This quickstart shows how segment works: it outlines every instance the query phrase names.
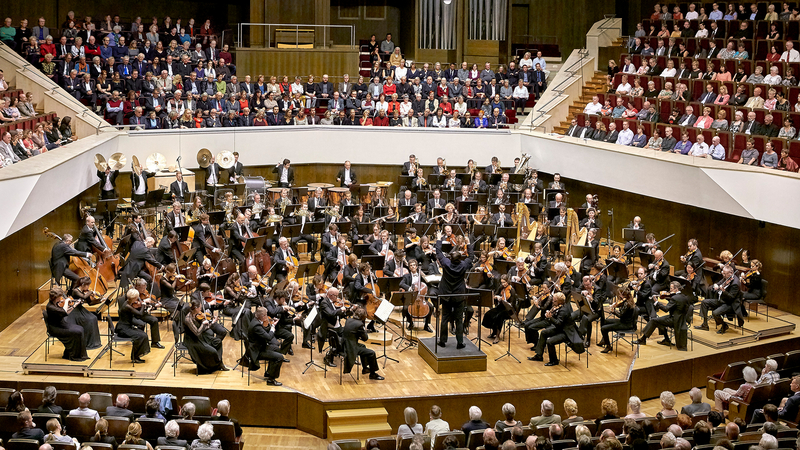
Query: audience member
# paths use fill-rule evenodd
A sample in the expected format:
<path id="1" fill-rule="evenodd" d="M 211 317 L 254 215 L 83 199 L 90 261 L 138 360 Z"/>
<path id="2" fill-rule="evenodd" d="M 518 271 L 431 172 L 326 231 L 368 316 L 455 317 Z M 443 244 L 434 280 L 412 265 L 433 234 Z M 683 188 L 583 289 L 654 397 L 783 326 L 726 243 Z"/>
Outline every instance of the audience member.
<path id="1" fill-rule="evenodd" d="M 529 425 L 532 429 L 536 429 L 537 425 L 547 425 L 555 423 L 561 423 L 561 419 L 560 415 L 554 413 L 554 406 L 552 402 L 548 400 L 544 400 L 541 404 L 540 410 L 542 415 L 532 417 L 530 420 Z"/>
<path id="2" fill-rule="evenodd" d="M 96 421 L 100 419 L 99 413 L 95 410 L 88 408 L 91 401 L 91 397 L 89 393 L 85 393 L 80 395 L 78 399 L 79 407 L 70 411 L 68 415 L 74 416 L 93 417 Z"/>

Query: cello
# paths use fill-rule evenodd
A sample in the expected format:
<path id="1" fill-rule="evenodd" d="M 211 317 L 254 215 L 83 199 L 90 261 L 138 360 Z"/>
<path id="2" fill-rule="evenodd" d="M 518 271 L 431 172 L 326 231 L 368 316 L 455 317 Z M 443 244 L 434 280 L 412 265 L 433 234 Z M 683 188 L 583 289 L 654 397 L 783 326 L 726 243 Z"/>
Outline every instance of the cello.
<path id="1" fill-rule="evenodd" d="M 376 312 L 381 303 L 380 295 L 381 296 L 380 290 L 372 273 L 371 268 L 368 268 L 369 274 L 369 282 L 364 287 L 371 289 L 372 293 L 365 295 L 365 306 L 367 313 L 367 317 L 372 320 L 374 320 Z"/>
<path id="2" fill-rule="evenodd" d="M 100 274 L 91 261 L 87 261 L 82 258 L 74 256 L 70 258 L 70 269 L 81 277 L 88 277 L 91 281 L 91 290 L 98 293 L 101 296 L 105 295 L 109 288 L 105 278 Z M 49 231 L 48 227 L 43 227 L 43 234 L 52 239 L 63 241 L 61 237 Z"/>
<path id="3" fill-rule="evenodd" d="M 419 319 L 426 317 L 430 311 L 430 307 L 424 298 L 427 294 L 428 290 L 427 284 L 422 282 L 420 278 L 417 284 L 416 294 L 415 300 L 409 308 L 409 312 L 412 318 Z"/>

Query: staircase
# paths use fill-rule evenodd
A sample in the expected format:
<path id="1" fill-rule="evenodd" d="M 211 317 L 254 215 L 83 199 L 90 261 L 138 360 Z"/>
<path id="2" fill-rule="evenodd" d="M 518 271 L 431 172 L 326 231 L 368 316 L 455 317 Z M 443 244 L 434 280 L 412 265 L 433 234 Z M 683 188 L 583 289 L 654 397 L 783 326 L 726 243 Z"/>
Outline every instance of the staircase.
<path id="1" fill-rule="evenodd" d="M 388 436 L 392 436 L 392 429 L 388 422 L 388 413 L 385 408 L 380 407 L 378 408 L 348 409 L 344 410 L 330 410 L 326 411 L 328 423 L 327 434 L 327 440 L 332 441 L 342 439 L 357 439 L 364 440 L 375 437 Z"/>
<path id="2" fill-rule="evenodd" d="M 553 127 L 553 132 L 560 134 L 565 134 L 569 127 L 572 120 L 576 114 L 581 113 L 586 105 L 591 102 L 594 95 L 603 91 L 606 85 L 606 72 L 596 71 L 590 81 L 586 82 L 582 88 L 582 93 L 579 99 L 574 100 L 569 107 L 569 114 L 565 120 L 559 123 L 561 125 Z"/>

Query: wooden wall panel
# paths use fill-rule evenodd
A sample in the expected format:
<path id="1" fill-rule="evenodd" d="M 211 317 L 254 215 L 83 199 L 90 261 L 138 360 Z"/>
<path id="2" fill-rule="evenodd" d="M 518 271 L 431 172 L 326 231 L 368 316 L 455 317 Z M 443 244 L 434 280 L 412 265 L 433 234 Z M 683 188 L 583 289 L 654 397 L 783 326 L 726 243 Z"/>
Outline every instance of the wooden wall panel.
<path id="1" fill-rule="evenodd" d="M 309 74 L 313 74 L 318 82 L 323 74 L 328 74 L 331 82 L 337 82 L 343 73 L 349 73 L 352 81 L 356 81 L 358 74 L 358 50 L 344 49 L 309 50 L 281 49 L 240 49 L 236 51 L 237 71 L 242 79 L 245 74 L 250 74 L 254 82 L 260 74 L 265 75 L 268 82 L 270 76 L 277 76 L 279 81 L 283 75 L 289 76 L 291 83 L 297 74 L 305 79 Z"/>

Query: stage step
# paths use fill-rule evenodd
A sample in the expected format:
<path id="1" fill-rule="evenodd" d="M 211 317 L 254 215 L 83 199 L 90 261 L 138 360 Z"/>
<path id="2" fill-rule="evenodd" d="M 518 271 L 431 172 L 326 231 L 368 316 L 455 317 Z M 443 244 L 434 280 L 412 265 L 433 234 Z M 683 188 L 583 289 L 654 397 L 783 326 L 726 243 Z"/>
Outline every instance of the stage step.
<path id="1" fill-rule="evenodd" d="M 390 435 L 392 434 L 392 429 L 388 422 L 388 411 L 384 408 L 364 408 L 360 409 L 329 410 L 326 412 L 328 423 L 327 436 L 328 440 L 351 439 L 359 439 L 364 440 L 372 437 Z"/>

